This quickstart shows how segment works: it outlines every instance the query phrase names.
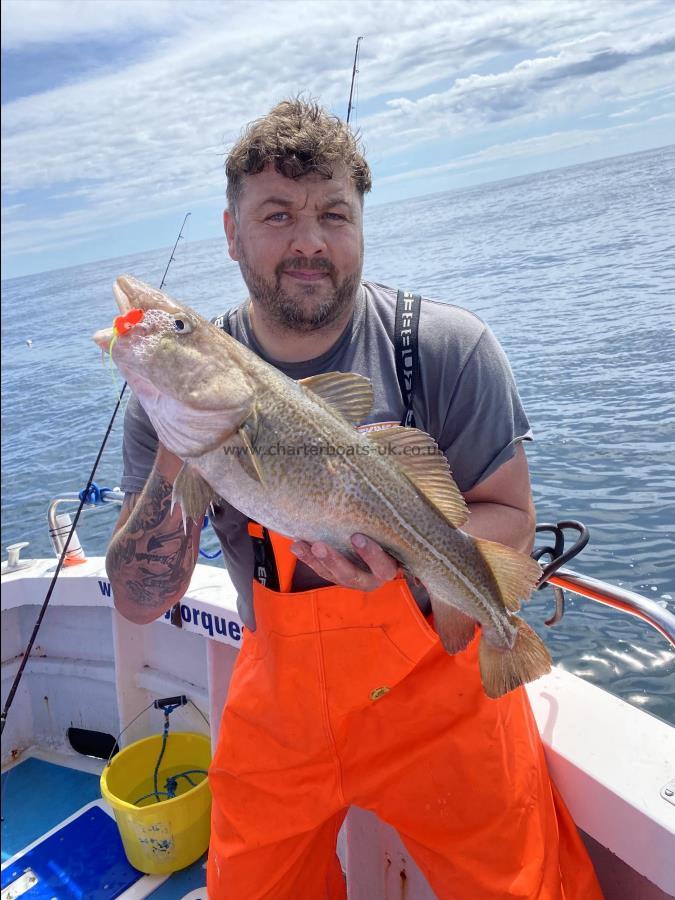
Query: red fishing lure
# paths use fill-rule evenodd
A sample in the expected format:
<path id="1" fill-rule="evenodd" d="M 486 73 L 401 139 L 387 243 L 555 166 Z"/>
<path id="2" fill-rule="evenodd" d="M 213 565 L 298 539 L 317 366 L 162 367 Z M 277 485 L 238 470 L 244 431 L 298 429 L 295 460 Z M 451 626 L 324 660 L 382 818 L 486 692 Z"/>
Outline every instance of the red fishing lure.
<path id="1" fill-rule="evenodd" d="M 114 320 L 113 325 L 113 331 L 118 336 L 122 335 L 129 331 L 132 327 L 144 319 L 144 311 L 139 308 L 133 308 L 124 315 L 117 316 Z"/>

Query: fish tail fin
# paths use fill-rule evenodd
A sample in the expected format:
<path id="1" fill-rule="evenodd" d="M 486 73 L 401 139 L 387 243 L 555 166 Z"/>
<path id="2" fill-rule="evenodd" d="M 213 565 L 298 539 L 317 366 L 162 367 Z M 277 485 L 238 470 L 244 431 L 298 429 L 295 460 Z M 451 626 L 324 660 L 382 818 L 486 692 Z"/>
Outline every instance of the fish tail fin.
<path id="1" fill-rule="evenodd" d="M 550 671 L 552 662 L 549 652 L 541 639 L 524 620 L 514 617 L 511 622 L 518 628 L 513 648 L 509 649 L 502 649 L 490 643 L 488 638 L 483 633 L 479 646 L 479 661 L 481 678 L 485 692 L 490 698 L 497 698 L 523 684 L 534 680 Z"/>

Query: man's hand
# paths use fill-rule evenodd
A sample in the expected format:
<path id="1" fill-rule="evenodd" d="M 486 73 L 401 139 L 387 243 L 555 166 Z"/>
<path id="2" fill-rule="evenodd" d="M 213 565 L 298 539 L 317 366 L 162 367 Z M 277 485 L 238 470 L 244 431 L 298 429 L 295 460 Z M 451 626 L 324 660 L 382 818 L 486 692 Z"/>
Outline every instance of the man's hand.
<path id="1" fill-rule="evenodd" d="M 398 563 L 374 541 L 361 534 L 354 534 L 351 540 L 355 551 L 369 569 L 365 571 L 341 553 L 323 542 L 309 543 L 300 540 L 291 546 L 291 551 L 304 563 L 325 580 L 347 588 L 365 591 L 372 591 L 394 578 L 398 570 Z"/>

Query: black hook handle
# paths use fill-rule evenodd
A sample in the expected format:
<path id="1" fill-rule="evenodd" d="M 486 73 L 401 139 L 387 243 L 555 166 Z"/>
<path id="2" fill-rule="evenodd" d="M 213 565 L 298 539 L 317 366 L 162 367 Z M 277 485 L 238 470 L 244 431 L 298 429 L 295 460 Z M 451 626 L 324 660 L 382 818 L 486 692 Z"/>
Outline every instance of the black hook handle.
<path id="1" fill-rule="evenodd" d="M 553 547 L 548 546 L 535 549 L 532 556 L 536 561 L 546 554 L 552 559 L 543 569 L 537 589 L 541 589 L 550 577 L 570 560 L 581 552 L 589 542 L 590 536 L 589 530 L 583 523 L 573 520 L 563 520 L 556 524 L 544 523 L 536 525 L 536 533 L 551 532 L 556 539 Z M 566 529 L 576 531 L 578 536 L 572 545 L 565 551 L 565 545 L 566 541 L 565 534 Z"/>

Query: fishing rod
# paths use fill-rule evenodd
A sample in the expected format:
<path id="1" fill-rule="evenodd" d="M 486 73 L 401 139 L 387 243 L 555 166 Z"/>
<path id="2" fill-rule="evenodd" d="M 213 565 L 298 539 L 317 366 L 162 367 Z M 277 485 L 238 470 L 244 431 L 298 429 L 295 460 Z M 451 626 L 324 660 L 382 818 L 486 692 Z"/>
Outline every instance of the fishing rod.
<path id="1" fill-rule="evenodd" d="M 53 576 L 22 659 L 7 697 L 4 707 L 0 716 L 0 735 L 4 732 L 7 716 L 13 701 L 36 639 L 68 551 L 71 540 L 75 532 L 82 511 L 90 495 L 96 472 L 122 401 L 128 383 L 125 382 L 120 392 L 97 455 L 85 489 L 81 494 L 81 499 L 65 542 Z M 184 219 L 160 284 L 159 290 L 162 289 L 177 246 L 180 240 L 188 218 L 192 214 L 188 212 Z"/>
<path id="2" fill-rule="evenodd" d="M 171 264 L 174 259 L 174 254 L 178 244 L 181 239 L 184 228 L 188 218 L 191 216 L 191 212 L 187 212 L 185 216 L 180 230 L 169 259 L 160 284 L 159 290 L 162 290 L 168 272 Z"/>
<path id="3" fill-rule="evenodd" d="M 363 36 L 359 36 L 356 42 L 353 67 L 350 90 L 346 122 L 349 123 L 352 109 L 352 101 L 356 75 L 358 71 L 357 64 L 360 43 L 363 39 Z"/>

